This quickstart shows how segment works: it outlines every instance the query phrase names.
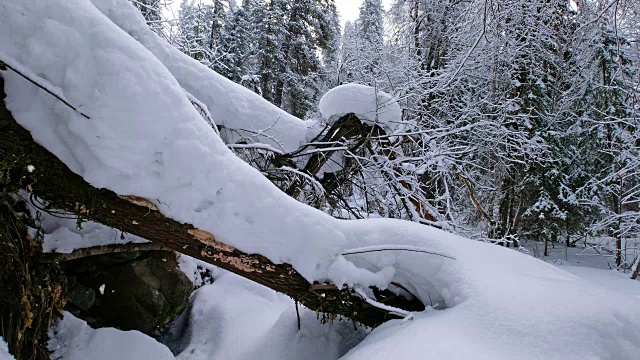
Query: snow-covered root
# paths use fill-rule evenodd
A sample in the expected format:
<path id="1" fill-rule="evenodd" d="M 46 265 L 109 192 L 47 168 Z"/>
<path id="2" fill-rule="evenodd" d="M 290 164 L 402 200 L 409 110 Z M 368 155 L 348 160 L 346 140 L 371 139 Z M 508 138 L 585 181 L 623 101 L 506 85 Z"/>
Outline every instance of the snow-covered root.
<path id="1" fill-rule="evenodd" d="M 319 108 L 326 121 L 330 123 L 334 122 L 346 114 L 353 113 L 362 121 L 366 123 L 379 125 L 387 131 L 391 132 L 400 126 L 402 115 L 402 111 L 397 101 L 390 95 L 376 88 L 359 84 L 352 83 L 350 84 L 344 84 L 330 90 L 322 97 L 319 104 Z"/>

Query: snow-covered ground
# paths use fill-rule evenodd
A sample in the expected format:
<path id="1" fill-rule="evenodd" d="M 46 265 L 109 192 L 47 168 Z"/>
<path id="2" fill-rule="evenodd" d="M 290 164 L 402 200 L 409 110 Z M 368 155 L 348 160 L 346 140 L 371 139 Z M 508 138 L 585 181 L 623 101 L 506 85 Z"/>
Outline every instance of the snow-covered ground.
<path id="1" fill-rule="evenodd" d="M 10 353 L 9 355 L 8 347 L 6 343 L 2 337 L 0 335 L 0 360 L 14 360 L 14 358 Z"/>
<path id="2" fill-rule="evenodd" d="M 370 284 L 383 288 L 396 280 L 431 308 L 402 320 L 390 321 L 371 332 L 361 343 L 362 334 L 349 323 L 319 326 L 314 314 L 301 310 L 302 330 L 298 331 L 292 302 L 246 281 L 222 276 L 214 284 L 197 291 L 187 324 L 192 329 L 179 357 L 197 360 L 233 356 L 249 358 L 336 359 L 348 350 L 344 359 L 470 359 L 637 359 L 640 349 L 640 301 L 632 296 L 615 292 L 544 262 L 509 249 L 470 240 L 415 223 L 385 219 L 340 221 L 287 197 L 257 171 L 232 154 L 220 137 L 192 106 L 184 89 L 207 105 L 219 124 L 241 118 L 257 128 L 274 122 L 274 114 L 284 114 L 172 49 L 146 27 L 140 14 L 127 0 L 5 0 L 0 15 L 0 59 L 29 70 L 34 79 L 52 88 L 90 117 L 83 117 L 11 71 L 3 73 L 8 107 L 18 122 L 32 133 L 34 138 L 94 186 L 108 188 L 122 195 L 137 195 L 151 200 L 164 215 L 211 232 L 217 239 L 250 253 L 260 253 L 275 262 L 289 262 L 304 278 L 350 285 L 367 294 Z M 168 348 L 138 333 L 106 329 L 92 330 L 69 315 L 53 328 L 51 346 L 61 358 L 171 359 Z M 292 145 L 303 136 L 303 125 L 291 119 Z M 235 103 L 255 106 L 257 113 Z"/>
<path id="3" fill-rule="evenodd" d="M 557 265 L 568 265 L 601 269 L 616 269 L 615 251 L 616 247 L 614 238 L 606 237 L 584 237 L 575 242 L 574 246 L 568 247 L 562 242 L 555 244 L 549 244 L 548 249 L 548 256 L 543 256 L 544 252 L 544 243 L 537 241 L 524 241 L 521 245 L 528 254 L 535 257 Z M 629 264 L 633 264 L 640 255 L 640 239 L 622 239 L 622 258 L 624 263 L 626 260 L 626 266 L 622 266 L 619 270 L 629 272 Z"/>
<path id="4" fill-rule="evenodd" d="M 75 318 L 72 314 L 65 312 L 64 319 L 56 322 L 50 329 L 49 349 L 52 353 L 52 359 L 76 360 L 110 360 L 114 359 L 127 360 L 139 359 L 158 360 L 164 360 L 175 359 L 167 347 L 148 336 L 137 331 L 123 331 L 112 328 L 93 329 L 80 319 Z"/>
<path id="5" fill-rule="evenodd" d="M 640 281 L 636 280 L 636 281 L 631 280 L 628 274 L 624 274 L 615 270 L 607 270 L 581 266 L 574 266 L 562 265 L 560 268 L 603 288 L 608 291 L 634 297 L 640 300 Z"/>
<path id="6" fill-rule="evenodd" d="M 504 357 L 503 350 L 481 342 L 488 334 L 495 333 L 501 318 L 495 318 L 498 323 L 486 328 L 475 327 L 472 319 L 461 317 L 455 323 L 445 311 L 431 310 L 414 316 L 412 321 L 392 321 L 382 326 L 369 335 L 367 330 L 344 320 L 324 325 L 317 320 L 315 313 L 301 308 L 301 327 L 299 331 L 293 300 L 227 272 L 218 271 L 214 284 L 203 286 L 193 295 L 188 310 L 173 324 L 170 332 L 163 339 L 176 354 L 177 359 L 207 360 L 212 359 L 296 359 L 306 360 L 361 359 L 423 359 L 424 347 L 437 348 L 442 358 L 455 359 L 493 358 L 498 359 L 634 359 L 621 353 L 610 352 L 569 354 L 562 347 L 544 348 L 527 348 L 526 337 L 540 335 L 522 328 L 513 341 L 521 353 L 515 357 Z M 56 323 L 51 332 L 52 338 L 50 348 L 63 359 L 100 359 L 102 354 L 115 354 L 104 350 L 116 344 L 121 350 L 117 356 L 122 360 L 168 358 L 164 346 L 138 332 L 124 332 L 114 329 L 90 330 L 86 324 L 67 313 L 63 321 Z M 640 282 L 631 280 L 617 271 L 569 266 L 560 267 L 578 276 L 575 280 L 623 297 L 636 297 L 628 302 L 640 301 Z M 577 344 L 590 339 L 582 337 L 598 330 L 598 326 L 607 326 L 594 322 L 589 329 L 574 328 L 570 335 Z M 553 303 L 542 302 L 534 308 L 521 310 L 535 316 L 537 312 L 554 311 Z M 587 319 L 599 309 L 594 307 L 581 315 Z M 434 331 L 445 332 L 440 336 L 430 337 Z M 625 309 L 621 308 L 619 316 L 624 316 Z M 557 321 L 571 321 L 563 317 Z M 628 327 L 625 331 L 637 331 Z"/>

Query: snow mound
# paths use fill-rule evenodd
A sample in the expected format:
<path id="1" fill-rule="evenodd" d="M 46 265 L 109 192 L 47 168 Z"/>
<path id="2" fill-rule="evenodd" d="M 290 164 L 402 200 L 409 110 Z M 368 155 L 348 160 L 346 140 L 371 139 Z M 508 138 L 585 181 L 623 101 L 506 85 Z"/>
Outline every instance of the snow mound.
<path id="1" fill-rule="evenodd" d="M 14 360 L 14 358 L 9 352 L 7 343 L 6 343 L 2 337 L 1 335 L 0 338 L 0 360 Z"/>
<path id="2" fill-rule="evenodd" d="M 327 121 L 332 122 L 349 113 L 354 113 L 361 121 L 373 124 L 378 124 L 387 131 L 396 129 L 401 122 L 402 112 L 398 103 L 391 95 L 372 87 L 354 83 L 350 83 L 333 88 L 323 95 L 319 103 L 319 108 L 322 115 Z"/>
<path id="3" fill-rule="evenodd" d="M 49 349 L 52 353 L 51 359 L 80 360 L 90 359 L 95 360 L 138 360 L 142 359 L 165 360 L 173 360 L 174 357 L 168 348 L 154 339 L 138 331 L 123 331 L 113 328 L 92 329 L 86 322 L 75 317 L 68 312 L 64 312 L 64 319 L 56 321 L 49 330 Z"/>
<path id="4" fill-rule="evenodd" d="M 452 257 L 456 260 L 432 254 L 404 251 L 387 251 L 350 255 L 346 257 L 359 267 L 372 271 L 390 266 L 395 269 L 394 280 L 405 285 L 426 304 L 442 310 L 428 310 L 407 321 L 391 321 L 374 330 L 371 335 L 349 353 L 345 359 L 433 358 L 466 359 L 634 359 L 640 347 L 640 302 L 632 297 L 608 291 L 549 264 L 509 249 L 474 241 L 416 224 L 384 219 L 373 219 L 365 221 L 343 221 L 366 242 L 382 243 L 385 239 L 404 239 L 407 245 L 424 246 L 431 252 Z M 499 339 L 511 336 L 517 341 L 501 343 Z"/>

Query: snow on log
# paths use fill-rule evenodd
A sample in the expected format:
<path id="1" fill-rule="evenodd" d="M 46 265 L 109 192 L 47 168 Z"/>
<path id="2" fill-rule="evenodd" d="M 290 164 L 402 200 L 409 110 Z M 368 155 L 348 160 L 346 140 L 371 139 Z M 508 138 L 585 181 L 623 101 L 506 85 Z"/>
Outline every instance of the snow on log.
<path id="1" fill-rule="evenodd" d="M 222 135 L 226 143 L 233 143 L 241 139 L 245 139 L 251 142 L 268 144 L 285 152 L 293 151 L 303 144 L 307 135 L 307 128 L 311 126 L 310 122 L 303 121 L 273 105 L 259 95 L 240 85 L 229 80 L 173 47 L 148 28 L 145 20 L 128 0 L 105 1 L 101 0 L 92 0 L 93 4 L 107 17 L 148 49 L 169 71 L 182 87 L 201 102 L 207 106 L 216 124 L 222 126 Z"/>
<path id="2" fill-rule="evenodd" d="M 352 83 L 335 87 L 324 94 L 319 103 L 319 108 L 323 116 L 327 121 L 332 122 L 347 114 L 352 113 L 356 115 L 361 121 L 371 124 L 376 124 L 389 132 L 397 128 L 401 121 L 402 113 L 400 106 L 392 96 L 378 89 L 368 86 Z"/>
<path id="3" fill-rule="evenodd" d="M 34 142 L 29 132 L 16 123 L 2 101 L 4 94 L 1 90 L 4 84 L 2 76 L 0 79 L 0 164 L 12 164 L 7 168 L 0 168 L 11 183 L 29 191 L 46 202 L 49 209 L 60 209 L 76 215 L 81 219 L 91 220 L 152 241 L 167 248 L 193 257 L 227 270 L 293 298 L 312 310 L 328 314 L 343 316 L 373 328 L 388 319 L 388 314 L 370 306 L 359 296 L 349 289 L 338 290 L 335 286 L 320 293 L 316 292 L 309 282 L 288 264 L 275 264 L 262 255 L 244 253 L 231 246 L 218 241 L 207 231 L 196 229 L 191 225 L 178 222 L 150 209 L 138 198 L 120 196 L 106 189 L 95 189 L 43 147 Z M 68 256 L 52 254 L 45 257 L 45 261 L 60 261 L 85 253 L 119 250 L 112 245 L 105 248 L 89 248 L 71 252 Z M 134 249 L 148 245 L 135 243 L 128 246 Z"/>

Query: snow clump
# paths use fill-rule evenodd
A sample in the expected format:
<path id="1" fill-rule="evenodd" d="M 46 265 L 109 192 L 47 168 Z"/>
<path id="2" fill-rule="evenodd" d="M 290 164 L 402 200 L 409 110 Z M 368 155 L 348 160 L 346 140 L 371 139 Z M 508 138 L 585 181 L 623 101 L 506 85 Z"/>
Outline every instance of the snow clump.
<path id="1" fill-rule="evenodd" d="M 391 95 L 372 87 L 354 83 L 350 83 L 333 88 L 323 95 L 319 103 L 319 108 L 322 115 L 327 121 L 332 122 L 349 113 L 353 113 L 362 121 L 366 123 L 379 125 L 387 131 L 394 130 L 401 123 L 402 112 L 398 102 Z"/>

